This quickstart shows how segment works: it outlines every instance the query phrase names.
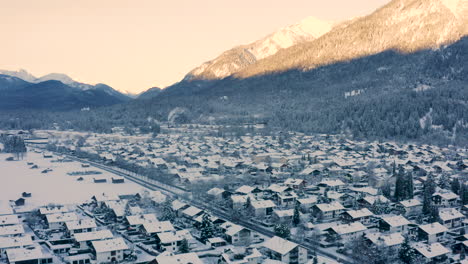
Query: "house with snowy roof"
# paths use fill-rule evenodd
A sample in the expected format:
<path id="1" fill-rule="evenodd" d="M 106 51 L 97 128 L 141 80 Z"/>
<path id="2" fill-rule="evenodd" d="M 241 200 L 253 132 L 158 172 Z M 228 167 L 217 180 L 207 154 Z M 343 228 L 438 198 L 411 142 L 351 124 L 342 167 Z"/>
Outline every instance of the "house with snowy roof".
<path id="1" fill-rule="evenodd" d="M 202 264 L 204 263 L 200 259 L 196 253 L 186 253 L 180 254 L 166 253 L 168 254 L 163 253 L 163 254 L 158 255 L 154 261 L 149 263 L 152 264 Z"/>
<path id="2" fill-rule="evenodd" d="M 94 219 L 90 218 L 86 218 L 88 219 L 82 219 L 71 221 L 69 221 L 65 222 L 65 226 L 69 234 L 71 234 L 89 232 L 95 231 L 97 229 L 97 225 Z"/>
<path id="3" fill-rule="evenodd" d="M 11 237 L 22 236 L 25 232 L 23 225 L 20 224 L 16 225 L 0 226 L 0 237 Z"/>
<path id="4" fill-rule="evenodd" d="M 255 217 L 260 218 L 261 218 L 272 215 L 273 211 L 276 207 L 276 204 L 271 200 L 260 200 L 256 201 L 251 201 L 250 203 L 252 210 L 253 208 L 254 215 Z"/>
<path id="5" fill-rule="evenodd" d="M 423 225 L 418 226 L 418 238 L 423 241 L 425 241 L 428 243 L 441 242 L 445 240 L 445 236 L 448 229 L 444 226 L 437 222 L 433 223 L 431 223 Z"/>
<path id="6" fill-rule="evenodd" d="M 98 240 L 92 241 L 92 252 L 94 253 L 97 264 L 114 263 L 123 261 L 124 257 L 124 251 L 128 250 L 129 248 L 123 238 L 119 237 L 105 240 Z"/>
<path id="7" fill-rule="evenodd" d="M 404 243 L 405 237 L 400 233 L 386 233 L 374 232 L 370 232 L 365 235 L 366 239 L 374 245 L 379 247 L 390 248 L 398 249 L 400 245 Z"/>
<path id="8" fill-rule="evenodd" d="M 434 204 L 434 205 L 444 207 L 454 207 L 458 205 L 458 202 L 459 196 L 451 191 L 440 189 L 439 191 L 435 192 L 432 196 L 432 200 Z"/>
<path id="9" fill-rule="evenodd" d="M 110 230 L 104 229 L 106 230 L 100 230 L 91 232 L 79 233 L 74 234 L 73 238 L 79 249 L 87 249 L 90 242 L 100 240 L 105 240 L 113 238 L 113 234 Z"/>
<path id="10" fill-rule="evenodd" d="M 220 226 L 221 230 L 223 230 L 224 234 L 224 237 L 227 242 L 232 244 L 235 245 L 240 245 L 244 246 L 250 243 L 253 239 L 255 234 L 251 230 L 239 225 L 230 222 L 226 222 Z"/>
<path id="11" fill-rule="evenodd" d="M 310 197 L 302 198 L 297 199 L 297 201 L 301 209 L 302 210 L 306 212 L 310 212 L 312 208 L 318 201 L 318 197 L 316 196 L 308 196 Z"/>
<path id="12" fill-rule="evenodd" d="M 165 232 L 159 233 L 156 235 L 156 239 L 160 249 L 164 251 L 171 252 L 177 252 L 179 249 L 179 247 L 184 239 L 188 242 L 193 241 L 194 239 L 190 233 L 189 230 L 179 230 L 177 231 Z"/>
<path id="13" fill-rule="evenodd" d="M 129 226 L 133 228 L 138 228 L 142 225 L 147 222 L 158 222 L 158 220 L 155 214 L 142 214 L 138 215 L 134 215 L 126 216 L 126 220 Z"/>
<path id="14" fill-rule="evenodd" d="M 20 219 L 19 221 L 18 215 L 10 214 L 12 215 L 0 215 L 0 227 L 3 226 L 16 225 L 20 224 Z"/>
<path id="15" fill-rule="evenodd" d="M 164 221 L 158 222 L 160 221 L 154 222 L 148 222 L 150 221 L 143 223 L 141 229 L 145 234 L 149 236 L 153 236 L 157 234 L 157 233 L 168 232 L 174 231 L 175 229 L 170 221 Z"/>
<path id="16" fill-rule="evenodd" d="M 449 229 L 461 227 L 466 217 L 456 209 L 454 208 L 444 208 L 439 210 L 439 222 L 443 225 Z"/>
<path id="17" fill-rule="evenodd" d="M 31 236 L 18 236 L 14 237 L 2 236 L 4 237 L 0 237 L 0 259 L 5 258 L 6 258 L 6 251 L 9 249 L 26 247 L 34 245 Z"/>
<path id="18" fill-rule="evenodd" d="M 368 228 L 361 223 L 359 222 L 352 222 L 354 223 L 344 224 L 333 226 L 325 230 L 326 231 L 328 232 L 328 235 L 335 236 L 343 243 L 345 244 L 355 240 L 360 237 L 364 235 Z"/>
<path id="19" fill-rule="evenodd" d="M 415 244 L 412 246 L 418 254 L 418 255 L 422 256 L 426 263 L 436 264 L 437 263 L 448 263 L 448 255 L 450 252 L 450 250 L 446 248 L 441 244 L 437 242 L 435 243 L 428 244 L 424 243 L 419 243 Z"/>
<path id="20" fill-rule="evenodd" d="M 307 263 L 307 250 L 295 243 L 284 239 L 277 236 L 274 237 L 264 242 L 262 246 L 261 250 L 265 256 L 269 259 L 279 261 L 283 263 L 294 264 L 303 264 Z"/>
<path id="21" fill-rule="evenodd" d="M 73 212 L 68 212 L 66 213 L 61 213 L 47 214 L 46 217 L 46 222 L 48 225 L 49 229 L 59 229 L 63 228 L 66 222 L 70 221 L 74 221 L 78 220 L 78 216 Z"/>
<path id="22" fill-rule="evenodd" d="M 53 263 L 54 259 L 52 255 L 48 252 L 44 250 L 38 244 L 33 246 L 16 248 L 6 249 L 6 253 L 8 261 L 7 263 L 12 264 L 35 263 Z"/>
<path id="23" fill-rule="evenodd" d="M 328 220 L 335 219 L 339 218 L 344 211 L 346 209 L 338 202 L 332 202 L 330 203 L 326 203 L 318 204 L 314 205 L 312 209 L 313 211 L 313 215 L 320 218 L 324 220 Z"/>
<path id="24" fill-rule="evenodd" d="M 356 221 L 360 222 L 365 225 L 370 224 L 371 219 L 374 215 L 370 210 L 366 208 L 361 208 L 363 209 L 345 211 L 342 215 L 343 220 L 347 222 L 356 222 Z"/>
<path id="25" fill-rule="evenodd" d="M 262 262 L 262 258 L 263 256 L 257 248 L 251 247 L 243 247 L 239 248 L 230 248 L 226 250 L 222 253 L 220 257 L 219 264 L 259 264 Z"/>
<path id="26" fill-rule="evenodd" d="M 402 208 L 404 211 L 405 212 L 405 216 L 413 216 L 418 215 L 422 213 L 422 206 L 423 208 L 421 201 L 418 200 L 414 198 L 412 199 L 404 200 L 399 202 L 396 206 Z"/>
<path id="27" fill-rule="evenodd" d="M 393 216 L 385 216 L 381 218 L 379 224 L 379 228 L 381 232 L 395 233 L 397 232 L 399 233 L 406 234 L 408 230 L 408 225 L 412 223 L 404 217 L 400 215 L 395 215 Z"/>

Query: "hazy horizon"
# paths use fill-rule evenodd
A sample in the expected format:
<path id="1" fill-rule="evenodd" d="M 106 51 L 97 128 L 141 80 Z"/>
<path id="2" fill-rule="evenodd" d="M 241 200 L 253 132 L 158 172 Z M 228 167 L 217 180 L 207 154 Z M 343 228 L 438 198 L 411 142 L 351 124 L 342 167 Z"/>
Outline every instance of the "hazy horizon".
<path id="1" fill-rule="evenodd" d="M 300 0 L 290 2 L 265 0 L 226 2 L 211 0 L 198 1 L 178 0 L 165 2 L 145 0 L 136 1 L 84 0 L 79 2 L 70 0 L 18 1 L 0 0 L 2 6 L 0 20 L 6 37 L 0 54 L 2 58 L 0 69 L 9 70 L 25 69 L 37 77 L 50 73 L 65 73 L 77 81 L 88 83 L 105 83 L 121 91 L 140 92 L 155 86 L 165 87 L 181 80 L 187 72 L 204 62 L 214 58 L 224 51 L 237 45 L 249 43 L 273 32 L 277 29 L 298 22 L 307 17 L 311 16 L 330 21 L 341 21 L 354 17 L 368 14 L 390 0 L 357 0 L 353 1 L 333 0 L 327 2 Z"/>

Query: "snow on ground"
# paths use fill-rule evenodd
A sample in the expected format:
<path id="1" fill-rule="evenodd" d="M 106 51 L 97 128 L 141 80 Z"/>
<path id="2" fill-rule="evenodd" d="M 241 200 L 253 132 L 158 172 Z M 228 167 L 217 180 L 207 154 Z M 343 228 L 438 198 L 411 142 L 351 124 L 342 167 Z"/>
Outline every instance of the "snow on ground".
<path id="1" fill-rule="evenodd" d="M 82 168 L 80 162 L 50 162 L 57 158 L 44 159 L 41 154 L 33 152 L 28 152 L 24 159 L 19 161 L 6 161 L 5 158 L 12 156 L 8 154 L 0 154 L 0 200 L 10 201 L 20 198 L 23 192 L 30 192 L 32 197 L 26 198 L 26 207 L 31 208 L 51 203 L 64 204 L 75 204 L 89 201 L 93 195 L 100 193 L 119 194 L 129 194 L 143 191 L 143 187 L 126 179 L 124 184 L 113 184 L 111 180 L 114 175 L 110 173 L 94 167 Z M 101 171 L 103 174 L 82 176 L 84 181 L 76 181 L 81 176 L 69 176 L 66 172 L 81 171 L 90 171 L 88 170 Z M 107 179 L 107 183 L 93 183 L 94 177 Z M 38 165 L 39 169 L 30 169 L 31 165 L 27 165 L 27 161 Z M 41 171 L 48 168 L 54 170 L 43 175 Z"/>

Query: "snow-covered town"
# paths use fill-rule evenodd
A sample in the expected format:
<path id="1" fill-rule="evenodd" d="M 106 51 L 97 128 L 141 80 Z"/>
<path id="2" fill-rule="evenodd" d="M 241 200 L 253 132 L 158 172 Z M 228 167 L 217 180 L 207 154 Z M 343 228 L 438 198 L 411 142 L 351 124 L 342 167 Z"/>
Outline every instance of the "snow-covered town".
<path id="1" fill-rule="evenodd" d="M 168 128 L 157 136 L 116 128 L 114 134 L 101 134 L 54 130 L 42 131 L 4 131 L 4 136 L 22 138 L 27 149 L 25 153 L 1 154 L 2 184 L 0 215 L 0 263 L 68 263 L 72 264 L 137 263 L 362 263 L 370 259 L 376 263 L 397 263 L 410 258 L 425 263 L 466 263 L 468 198 L 468 152 L 464 149 L 389 142 L 361 142 L 328 135 L 309 136 L 298 133 L 283 133 L 258 136 L 254 129 L 249 133 L 218 136 L 220 127 L 192 125 Z"/>

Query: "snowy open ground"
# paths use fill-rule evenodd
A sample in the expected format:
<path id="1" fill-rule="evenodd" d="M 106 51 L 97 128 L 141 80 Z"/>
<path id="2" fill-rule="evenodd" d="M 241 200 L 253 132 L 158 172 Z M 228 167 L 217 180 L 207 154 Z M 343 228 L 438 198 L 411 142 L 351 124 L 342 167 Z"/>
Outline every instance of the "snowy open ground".
<path id="1" fill-rule="evenodd" d="M 126 179 L 124 184 L 113 184 L 111 180 L 114 175 L 110 173 L 94 167 L 82 168 L 80 162 L 50 162 L 56 160 L 56 156 L 50 159 L 44 159 L 41 154 L 33 152 L 28 152 L 24 159 L 19 161 L 6 161 L 5 158 L 12 156 L 8 154 L 0 154 L 0 199 L 5 201 L 18 199 L 24 191 L 32 193 L 32 197 L 26 199 L 26 207 L 29 208 L 45 205 L 50 203 L 67 204 L 78 204 L 90 200 L 92 196 L 98 193 L 121 194 L 129 194 L 139 192 L 145 188 Z M 84 181 L 76 181 L 81 176 L 69 176 L 66 172 L 81 171 L 90 171 L 88 170 L 101 171 L 103 174 L 82 176 Z M 107 178 L 107 183 L 93 183 L 93 177 L 102 178 Z M 27 165 L 27 162 L 32 162 L 40 167 L 37 169 L 30 169 L 31 165 Z M 44 175 L 41 171 L 48 168 L 54 170 Z"/>

